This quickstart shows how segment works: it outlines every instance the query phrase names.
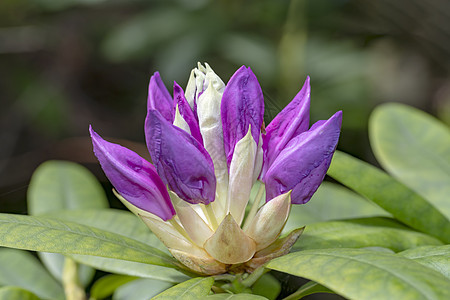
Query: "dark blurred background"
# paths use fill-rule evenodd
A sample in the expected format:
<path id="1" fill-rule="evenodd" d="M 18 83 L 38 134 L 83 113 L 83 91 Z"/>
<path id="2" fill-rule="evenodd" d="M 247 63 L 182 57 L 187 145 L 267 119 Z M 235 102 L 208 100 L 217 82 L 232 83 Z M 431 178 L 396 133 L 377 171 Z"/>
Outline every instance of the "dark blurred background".
<path id="1" fill-rule="evenodd" d="M 367 121 L 371 111 L 377 104 L 390 101 L 402 102 L 423 109 L 450 125 L 450 0 L 358 0 L 255 0 L 251 1 L 221 0 L 1 0 L 0 7 L 0 212 L 25 213 L 26 188 L 33 170 L 42 162 L 49 159 L 66 159 L 84 164 L 103 180 L 103 175 L 92 154 L 88 130 L 89 123 L 104 137 L 128 146 L 147 157 L 143 133 L 148 79 L 158 69 L 170 91 L 173 79 L 185 87 L 190 71 L 198 62 L 208 62 L 225 82 L 242 63 L 253 68 L 263 89 L 266 103 L 266 123 L 289 102 L 301 87 L 307 74 L 311 76 L 312 90 L 311 121 L 327 118 L 340 109 L 344 111 L 343 130 L 339 148 L 374 164 L 367 136 Z"/>

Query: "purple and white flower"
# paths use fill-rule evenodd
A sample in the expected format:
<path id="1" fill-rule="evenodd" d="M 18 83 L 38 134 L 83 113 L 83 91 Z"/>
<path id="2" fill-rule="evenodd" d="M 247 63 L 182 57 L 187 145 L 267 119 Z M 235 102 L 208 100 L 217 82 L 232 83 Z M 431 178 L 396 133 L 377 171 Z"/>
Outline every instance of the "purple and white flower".
<path id="1" fill-rule="evenodd" d="M 148 109 L 145 124 L 145 136 L 152 163 L 147 161 L 131 150 L 104 140 L 90 127 L 94 151 L 106 175 L 114 186 L 117 197 L 133 212 L 139 216 L 179 261 L 194 271 L 203 274 L 220 274 L 230 270 L 250 272 L 258 266 L 275 257 L 286 254 L 301 234 L 301 230 L 295 230 L 283 239 L 278 239 L 289 215 L 291 204 L 303 204 L 308 202 L 323 180 L 338 142 L 343 112 L 338 112 L 329 119 L 317 122 L 309 128 L 310 83 L 308 77 L 303 87 L 293 100 L 263 131 L 264 102 L 262 90 L 255 75 L 250 68 L 243 66 L 235 72 L 226 85 L 207 64 L 198 64 L 191 74 L 185 91 L 175 82 L 172 98 L 157 72 L 150 79 L 148 98 Z M 252 188 L 258 191 L 252 199 L 250 211 L 246 214 L 246 208 L 249 203 Z M 265 193 L 265 204 L 261 204 Z"/>

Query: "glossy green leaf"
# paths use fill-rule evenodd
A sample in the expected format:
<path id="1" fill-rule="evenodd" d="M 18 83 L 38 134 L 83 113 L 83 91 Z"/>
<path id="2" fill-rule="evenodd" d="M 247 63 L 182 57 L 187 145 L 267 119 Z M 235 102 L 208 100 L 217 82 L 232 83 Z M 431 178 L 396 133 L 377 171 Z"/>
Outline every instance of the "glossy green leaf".
<path id="1" fill-rule="evenodd" d="M 283 299 L 286 300 L 293 300 L 300 299 L 306 296 L 317 293 L 335 293 L 329 289 L 328 288 L 317 283 L 313 281 L 310 281 L 302 286 L 294 293 Z"/>
<path id="2" fill-rule="evenodd" d="M 441 246 L 424 246 L 411 249 L 398 253 L 398 255 L 401 255 L 407 258 L 412 259 L 417 262 L 435 270 L 439 272 L 445 276 L 450 280 L 450 245 L 445 245 Z"/>
<path id="3" fill-rule="evenodd" d="M 15 249 L 0 249 L 0 285 L 15 286 L 25 289 L 44 299 L 64 299 L 64 292 L 62 287 L 47 271 L 34 256 L 27 252 Z M 1 299 L 10 299 L 8 298 L 0 298 Z"/>
<path id="4" fill-rule="evenodd" d="M 89 210 L 58 211 L 44 216 L 72 222 L 73 222 L 107 231 L 140 241 L 164 251 L 168 252 L 167 248 L 162 243 L 138 217 L 127 211 L 112 209 L 94 209 Z"/>
<path id="5" fill-rule="evenodd" d="M 174 283 L 179 283 L 190 279 L 190 277 L 174 269 L 160 266 L 123 260 L 95 256 L 79 255 L 71 255 L 70 257 L 76 261 L 103 271 L 107 272 L 152 279 Z"/>
<path id="6" fill-rule="evenodd" d="M 171 257 L 165 253 L 155 248 L 135 240 L 116 234 L 91 227 L 75 223 L 67 222 L 49 218 L 6 214 L 0 214 L 0 246 L 24 249 L 29 250 L 60 253 L 68 255 L 73 254 L 91 255 L 96 256 L 120 259 L 175 268 L 179 267 L 179 264 Z"/>
<path id="7" fill-rule="evenodd" d="M 367 218 L 365 219 L 360 219 L 336 221 L 332 221 L 308 225 L 299 239 L 293 247 L 293 250 L 320 249 L 333 248 L 344 248 L 382 247 L 388 248 L 396 252 L 402 251 L 407 249 L 424 245 L 442 245 L 441 241 L 431 236 L 419 232 L 413 231 L 407 227 L 391 219 L 385 218 Z"/>
<path id="8" fill-rule="evenodd" d="M 78 209 L 99 209 L 108 207 L 107 199 L 103 188 L 93 174 L 89 172 L 86 168 L 78 164 L 66 161 L 47 161 L 39 166 L 34 173 L 31 179 L 28 191 L 28 210 L 30 215 L 37 215 L 55 211 Z"/>
<path id="9" fill-rule="evenodd" d="M 189 280 L 172 287 L 151 299 L 159 300 L 168 299 L 168 300 L 177 299 L 187 299 L 200 299 L 207 296 L 210 292 L 211 288 L 214 283 L 213 277 L 197 277 Z"/>
<path id="10" fill-rule="evenodd" d="M 170 283 L 151 279 L 138 279 L 123 285 L 117 289 L 112 298 L 114 300 L 126 300 L 130 299 L 137 300 L 147 300 L 156 295 L 166 290 L 172 286 Z"/>
<path id="11" fill-rule="evenodd" d="M 31 179 L 28 191 L 28 210 L 30 215 L 39 215 L 63 210 L 84 209 L 100 209 L 108 207 L 108 202 L 104 190 L 98 181 L 92 173 L 84 167 L 76 163 L 65 161 L 47 161 L 40 165 L 35 171 Z M 54 253 L 38 253 L 41 260 L 54 277 L 61 281 L 64 262 L 64 256 Z M 95 271 L 91 268 L 81 265 L 78 269 L 79 278 L 82 285 L 86 286 L 93 278 Z"/>
<path id="12" fill-rule="evenodd" d="M 325 249 L 309 250 L 292 253 L 275 259 L 268 263 L 268 268 L 306 278 L 325 286 L 346 298 L 362 300 L 367 299 L 450 299 L 450 281 L 441 274 L 429 268 L 399 255 L 362 249 Z"/>
<path id="13" fill-rule="evenodd" d="M 102 277 L 95 282 L 92 287 L 90 291 L 90 298 L 93 299 L 99 299 L 97 300 L 103 299 L 112 295 L 116 289 L 125 284 L 131 281 L 138 279 L 137 277 L 112 274 L 111 274 Z"/>
<path id="14" fill-rule="evenodd" d="M 9 300 L 39 300 L 39 299 L 36 295 L 31 292 L 18 287 L 10 286 L 6 286 L 8 287 L 0 287 L 0 299 Z"/>
<path id="15" fill-rule="evenodd" d="M 205 299 L 214 300 L 214 299 L 219 300 L 253 300 L 251 299 L 258 300 L 263 300 L 268 298 L 258 295 L 244 293 L 236 294 L 231 294 L 221 293 L 219 294 L 211 295 L 205 298 Z"/>
<path id="16" fill-rule="evenodd" d="M 371 144 L 377 159 L 386 170 L 406 185 L 429 201 L 450 220 L 450 204 L 448 200 L 450 193 L 450 129 L 439 121 L 426 113 L 412 107 L 397 103 L 389 103 L 377 107 L 372 114 L 369 123 L 369 132 Z"/>
<path id="17" fill-rule="evenodd" d="M 450 221 L 432 205 L 416 193 L 381 170 L 340 151 L 336 151 L 327 174 L 369 199 L 391 214 L 397 219 L 411 227 L 439 238 L 443 241 L 449 243 L 450 241 Z"/>
<path id="18" fill-rule="evenodd" d="M 272 275 L 267 273 L 262 276 L 253 284 L 252 289 L 253 294 L 263 296 L 271 300 L 275 300 L 278 296 L 281 291 L 281 283 Z"/>
<path id="19" fill-rule="evenodd" d="M 309 202 L 303 205 L 292 205 L 290 215 L 284 230 L 286 232 L 299 227 L 314 223 L 332 220 L 380 216 L 389 216 L 389 214 L 371 202 L 350 190 L 337 184 L 327 182 L 323 182 L 318 189 Z"/>

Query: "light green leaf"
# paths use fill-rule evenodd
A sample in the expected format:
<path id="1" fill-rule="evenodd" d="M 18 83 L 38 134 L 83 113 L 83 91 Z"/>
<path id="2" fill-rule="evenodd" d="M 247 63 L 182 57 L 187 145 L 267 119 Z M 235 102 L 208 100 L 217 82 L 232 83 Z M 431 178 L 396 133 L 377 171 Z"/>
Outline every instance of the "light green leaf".
<path id="1" fill-rule="evenodd" d="M 8 286 L 6 287 L 1 287 L 0 290 L 0 299 L 9 300 L 40 300 L 37 296 L 30 292 L 18 287 Z"/>
<path id="2" fill-rule="evenodd" d="M 160 266 L 116 259 L 95 256 L 79 255 L 71 255 L 70 257 L 76 261 L 103 271 L 107 272 L 152 279 L 174 283 L 179 283 L 191 279 L 188 276 L 174 269 Z"/>
<path id="3" fill-rule="evenodd" d="M 47 161 L 39 166 L 34 173 L 31 179 L 28 191 L 28 206 L 29 214 L 36 215 L 47 213 L 54 211 L 78 209 L 99 209 L 108 207 L 107 199 L 103 189 L 93 174 L 81 165 L 66 161 Z"/>
<path id="4" fill-rule="evenodd" d="M 293 205 L 291 209 L 290 215 L 284 230 L 286 232 L 299 227 L 314 223 L 332 220 L 380 216 L 389 216 L 389 214 L 368 200 L 348 189 L 337 184 L 327 182 L 323 182 L 318 189 L 309 202 L 303 205 Z"/>
<path id="5" fill-rule="evenodd" d="M 47 272 L 36 258 L 28 252 L 15 249 L 0 249 L 0 285 L 17 286 L 29 291 L 44 299 L 64 299 L 64 292 L 62 288 L 54 278 Z M 9 298 L 0 298 L 1 299 L 11 299 Z"/>
<path id="6" fill-rule="evenodd" d="M 112 209 L 89 209 L 83 210 L 60 211 L 47 214 L 44 216 L 58 219 L 73 222 L 118 234 L 150 245 L 164 251 L 168 252 L 167 248 L 162 243 L 138 217 L 127 211 Z"/>
<path id="7" fill-rule="evenodd" d="M 103 299 L 112 295 L 117 288 L 129 282 L 137 279 L 137 277 L 112 274 L 99 278 L 93 285 L 90 291 L 90 299 Z"/>
<path id="8" fill-rule="evenodd" d="M 170 300 L 175 299 L 194 299 L 200 299 L 207 296 L 210 292 L 211 288 L 214 283 L 213 277 L 197 277 L 189 280 L 172 287 L 151 299 L 157 300 L 161 300 L 166 299 Z"/>
<path id="9" fill-rule="evenodd" d="M 449 243 L 450 241 L 450 223 L 448 219 L 433 206 L 420 196 L 384 172 L 345 153 L 336 150 L 328 174 L 335 179 L 369 199 L 391 214 L 397 219 L 413 228 L 429 234 L 439 238 L 443 241 Z"/>
<path id="10" fill-rule="evenodd" d="M 309 250 L 292 253 L 275 259 L 268 263 L 267 268 L 306 278 L 325 286 L 346 298 L 362 300 L 367 299 L 450 299 L 450 281 L 441 274 L 420 264 L 395 254 L 374 251 L 363 249 L 338 249 L 327 249 Z"/>
<path id="11" fill-rule="evenodd" d="M 334 292 L 327 288 L 313 281 L 310 281 L 302 286 L 294 293 L 283 299 L 285 300 L 289 300 L 300 299 L 306 296 L 317 293 L 334 293 Z"/>
<path id="12" fill-rule="evenodd" d="M 75 254 L 90 255 L 111 258 L 126 260 L 175 268 L 180 266 L 174 259 L 165 253 L 155 248 L 132 239 L 123 236 L 84 225 L 47 218 L 6 214 L 0 214 L 0 246 L 39 251 L 62 253 L 66 255 Z"/>
<path id="13" fill-rule="evenodd" d="M 114 300 L 127 300 L 131 299 L 136 300 L 147 300 L 156 295 L 166 290 L 172 286 L 170 283 L 151 279 L 137 279 L 122 286 L 117 289 L 112 298 Z"/>
<path id="14" fill-rule="evenodd" d="M 423 245 L 442 245 L 441 241 L 431 236 L 419 232 L 413 231 L 407 227 L 391 219 L 385 218 L 368 218 L 364 219 L 360 219 L 336 221 L 332 221 L 308 225 L 299 239 L 293 247 L 294 250 L 337 248 L 344 248 L 382 247 L 391 249 L 396 252 Z"/>
<path id="15" fill-rule="evenodd" d="M 259 278 L 252 287 L 252 292 L 256 295 L 264 296 L 268 299 L 272 300 L 276 299 L 281 291 L 281 285 L 280 283 L 273 275 L 269 274 L 265 274 Z"/>
<path id="16" fill-rule="evenodd" d="M 445 125 L 426 113 L 412 107 L 397 103 L 389 103 L 377 107 L 371 115 L 369 131 L 371 144 L 377 159 L 383 167 L 400 181 L 432 203 L 440 211 L 450 219 L 450 201 L 448 201 L 450 193 L 450 130 Z"/>
<path id="17" fill-rule="evenodd" d="M 445 276 L 450 280 L 450 245 L 445 245 L 441 246 L 424 246 L 411 249 L 398 253 L 398 255 L 401 255 L 407 258 L 412 259 L 417 262 L 435 270 L 439 272 Z"/>
<path id="18" fill-rule="evenodd" d="M 236 294 L 231 294 L 221 293 L 219 294 L 211 295 L 205 298 L 211 300 L 217 299 L 215 300 L 253 300 L 251 299 L 258 300 L 263 300 L 268 298 L 265 298 L 265 297 L 257 295 L 244 293 Z"/>
<path id="19" fill-rule="evenodd" d="M 65 258 L 66 257 L 58 253 L 40 252 L 36 252 L 41 261 L 47 269 L 58 281 L 62 282 L 62 276 Z M 86 287 L 92 280 L 95 274 L 95 270 L 93 268 L 83 265 L 78 265 L 77 267 L 78 277 L 82 286 Z"/>
<path id="20" fill-rule="evenodd" d="M 91 172 L 81 165 L 72 162 L 64 161 L 47 161 L 40 165 L 35 171 L 31 179 L 28 191 L 28 210 L 30 215 L 38 215 L 62 210 L 83 209 L 100 209 L 108 207 L 108 202 L 102 186 Z M 64 258 L 62 255 L 53 253 L 38 253 L 41 260 L 54 277 L 61 281 L 64 262 Z M 96 270 L 81 265 L 78 269 L 78 273 L 81 284 L 85 287 L 92 279 Z"/>

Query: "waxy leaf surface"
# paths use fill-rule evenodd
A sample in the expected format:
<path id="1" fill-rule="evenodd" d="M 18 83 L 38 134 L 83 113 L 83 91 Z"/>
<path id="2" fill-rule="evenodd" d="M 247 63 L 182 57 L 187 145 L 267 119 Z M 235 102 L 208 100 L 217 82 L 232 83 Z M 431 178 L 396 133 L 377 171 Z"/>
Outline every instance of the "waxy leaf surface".
<path id="1" fill-rule="evenodd" d="M 440 273 L 413 261 L 393 254 L 362 249 L 325 249 L 309 250 L 292 253 L 272 260 L 266 267 L 312 280 L 327 287 L 346 298 L 362 300 L 369 299 L 450 299 L 450 290 L 446 287 L 450 286 L 450 281 Z"/>
<path id="2" fill-rule="evenodd" d="M 400 181 L 429 201 L 450 220 L 450 203 L 449 199 L 450 191 L 450 129 L 433 117 L 412 107 L 396 103 L 389 103 L 377 107 L 371 116 L 369 131 L 370 139 L 376 158 L 385 169 Z"/>

